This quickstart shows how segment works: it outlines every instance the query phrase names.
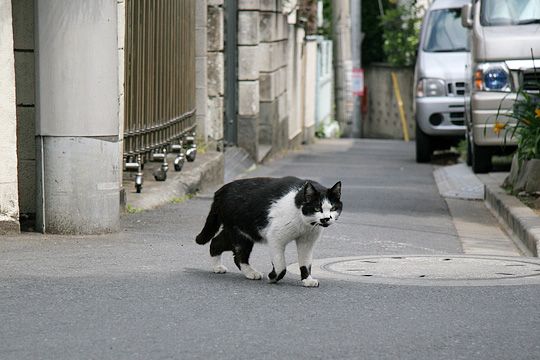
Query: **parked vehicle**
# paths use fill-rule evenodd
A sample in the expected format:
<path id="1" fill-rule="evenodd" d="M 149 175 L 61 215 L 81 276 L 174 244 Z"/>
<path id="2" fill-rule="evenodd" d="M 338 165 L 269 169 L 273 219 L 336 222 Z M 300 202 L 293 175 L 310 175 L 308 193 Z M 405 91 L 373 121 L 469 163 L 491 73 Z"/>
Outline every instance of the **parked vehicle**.
<path id="1" fill-rule="evenodd" d="M 434 150 L 450 148 L 464 138 L 465 133 L 464 116 L 465 64 L 468 57 L 468 50 L 467 29 L 461 25 L 461 9 L 463 5 L 467 4 L 469 0 L 435 0 L 426 13 L 423 21 L 419 47 L 414 77 L 416 86 L 416 93 L 414 107 L 416 126 L 416 162 L 429 162 Z"/>
<path id="2" fill-rule="evenodd" d="M 540 68 L 540 17 L 540 0 L 475 0 L 462 8 L 462 24 L 470 29 L 471 55 L 467 65 L 468 78 L 466 112 L 466 118 L 468 149 L 468 162 L 475 173 L 486 173 L 492 169 L 492 155 L 510 153 L 515 150 L 515 140 L 511 136 L 511 131 L 501 130 L 510 119 L 503 115 L 511 110 L 518 91 L 539 91 L 538 83 L 540 75 L 534 68 Z M 533 56 L 537 58 L 535 67 Z"/>

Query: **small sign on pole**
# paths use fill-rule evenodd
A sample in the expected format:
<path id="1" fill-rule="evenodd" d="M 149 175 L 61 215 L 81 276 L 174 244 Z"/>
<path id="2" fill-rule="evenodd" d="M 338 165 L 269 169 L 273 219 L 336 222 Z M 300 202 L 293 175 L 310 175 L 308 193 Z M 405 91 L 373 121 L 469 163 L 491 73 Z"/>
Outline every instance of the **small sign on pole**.
<path id="1" fill-rule="evenodd" d="M 353 96 L 360 96 L 360 97 L 364 96 L 364 71 L 363 69 L 355 68 L 352 72 L 352 90 Z"/>

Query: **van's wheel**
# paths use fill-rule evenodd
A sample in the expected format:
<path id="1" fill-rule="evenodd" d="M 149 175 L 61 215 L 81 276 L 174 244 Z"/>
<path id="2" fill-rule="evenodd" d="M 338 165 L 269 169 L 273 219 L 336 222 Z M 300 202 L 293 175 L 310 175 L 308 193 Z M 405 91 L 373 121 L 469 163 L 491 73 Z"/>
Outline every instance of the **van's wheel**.
<path id="1" fill-rule="evenodd" d="M 467 147 L 466 160 L 467 167 L 468 166 L 472 166 L 472 160 L 473 154 L 472 156 L 471 142 L 468 136 L 466 138 Z"/>
<path id="2" fill-rule="evenodd" d="M 474 173 L 488 173 L 492 168 L 492 161 L 491 156 L 492 156 L 491 152 L 488 147 L 479 146 L 473 143 L 471 147 L 472 153 L 472 169 Z"/>
<path id="3" fill-rule="evenodd" d="M 415 132 L 416 138 L 416 162 L 421 163 L 426 163 L 430 161 L 433 150 L 432 149 L 431 140 L 429 136 L 423 132 L 416 123 L 416 128 Z"/>

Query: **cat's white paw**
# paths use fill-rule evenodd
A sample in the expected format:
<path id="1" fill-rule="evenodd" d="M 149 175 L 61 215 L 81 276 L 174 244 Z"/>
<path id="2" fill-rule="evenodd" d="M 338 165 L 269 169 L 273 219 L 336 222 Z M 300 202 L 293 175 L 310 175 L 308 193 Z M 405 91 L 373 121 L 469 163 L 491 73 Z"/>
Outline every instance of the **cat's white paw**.
<path id="1" fill-rule="evenodd" d="M 245 264 L 240 264 L 241 270 L 244 274 L 246 278 L 253 280 L 258 280 L 262 279 L 263 275 L 263 274 L 257 271 L 250 266 Z"/>
<path id="2" fill-rule="evenodd" d="M 310 277 L 303 280 L 302 281 L 304 287 L 318 287 L 319 285 L 319 281 Z"/>
<path id="3" fill-rule="evenodd" d="M 252 280 L 258 280 L 262 279 L 263 275 L 263 274 L 257 271 L 253 270 L 253 272 L 245 274 L 245 277 Z"/>
<path id="4" fill-rule="evenodd" d="M 229 270 L 223 265 L 218 265 L 213 267 L 213 272 L 217 274 L 222 274 L 227 272 Z"/>

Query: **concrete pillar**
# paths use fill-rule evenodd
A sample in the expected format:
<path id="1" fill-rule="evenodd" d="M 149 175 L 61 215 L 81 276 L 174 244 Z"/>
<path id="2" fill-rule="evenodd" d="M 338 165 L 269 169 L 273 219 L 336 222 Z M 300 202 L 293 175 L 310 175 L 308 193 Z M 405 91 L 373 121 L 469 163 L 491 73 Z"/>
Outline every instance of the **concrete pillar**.
<path id="1" fill-rule="evenodd" d="M 243 148 L 256 160 L 260 160 L 259 147 L 259 114 L 260 110 L 259 101 L 259 75 L 260 57 L 258 56 L 259 46 L 259 13 L 260 3 L 256 0 L 242 0 L 238 2 L 238 31 L 237 35 L 238 49 L 238 145 Z"/>
<path id="2" fill-rule="evenodd" d="M 2 166 L 0 173 L 0 235 L 19 232 L 19 213 L 17 167 L 17 142 L 16 129 L 17 125 L 16 112 L 15 75 L 13 44 L 12 11 L 11 0 L 0 0 L 0 94 L 0 140 L 0 162 Z"/>
<path id="3" fill-rule="evenodd" d="M 225 29 L 223 0 L 208 0 L 207 8 L 208 14 L 208 25 L 207 32 L 208 50 L 207 55 L 208 59 L 207 64 L 207 139 L 214 141 L 223 139 L 224 135 L 224 85 L 225 81 L 224 54 L 224 37 Z"/>
<path id="4" fill-rule="evenodd" d="M 196 108 L 197 130 L 197 137 L 206 142 L 208 138 L 209 131 L 207 117 L 207 105 L 208 89 L 207 85 L 208 77 L 207 68 L 208 64 L 207 57 L 207 25 L 208 21 L 207 10 L 207 0 L 196 0 L 196 7 L 195 32 L 196 39 L 195 48 L 195 54 L 196 74 L 195 78 L 196 88 Z"/>
<path id="5" fill-rule="evenodd" d="M 120 163 L 118 112 L 119 101 L 117 0 L 37 0 L 36 5 L 37 100 L 38 170 L 38 201 L 36 219 L 38 230 L 45 232 L 67 234 L 89 234 L 119 231 L 119 188 L 121 172 Z"/>

